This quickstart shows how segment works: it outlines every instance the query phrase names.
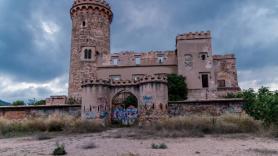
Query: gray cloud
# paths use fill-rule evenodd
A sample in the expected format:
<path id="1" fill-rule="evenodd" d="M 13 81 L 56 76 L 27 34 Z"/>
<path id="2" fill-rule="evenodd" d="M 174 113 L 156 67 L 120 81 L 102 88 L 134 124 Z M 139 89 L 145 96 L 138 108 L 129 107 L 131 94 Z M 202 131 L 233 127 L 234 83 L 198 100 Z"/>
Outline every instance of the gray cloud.
<path id="1" fill-rule="evenodd" d="M 215 0 L 206 1 L 202 0 L 176 0 L 174 1 L 164 0 L 125 0 L 117 1 L 109 0 L 114 12 L 114 19 L 112 25 L 111 48 L 113 52 L 117 51 L 128 50 L 144 51 L 151 50 L 164 50 L 175 49 L 175 38 L 177 34 L 192 31 L 211 30 L 213 34 L 213 44 L 215 53 L 222 54 L 226 52 L 234 52 L 238 59 L 238 69 L 241 71 L 239 75 L 242 86 L 247 89 L 250 78 L 254 83 L 249 87 L 256 87 L 260 85 L 269 85 L 274 88 L 278 86 L 273 84 L 278 81 L 259 76 L 255 76 L 257 72 L 250 71 L 267 71 L 268 77 L 277 77 L 274 70 L 278 69 L 277 55 L 278 25 L 278 0 L 261 1 L 259 0 L 235 0 L 231 1 Z M 12 84 L 17 84 L 18 90 L 10 90 L 5 93 L 1 92 L 0 97 L 11 100 L 17 97 L 30 97 L 31 99 L 32 94 L 26 94 L 21 88 L 30 90 L 38 97 L 43 97 L 49 94 L 66 94 L 66 88 L 69 60 L 70 46 L 71 24 L 69 13 L 72 1 L 70 0 L 30 0 L 26 1 L 10 0 L 0 0 L 0 77 L 4 78 Z M 19 85 L 25 82 L 29 87 L 36 86 L 35 88 L 27 88 Z M 3 81 L 0 85 L 9 88 Z M 50 83 L 47 88 L 39 87 Z M 64 89 L 59 89 L 53 85 L 61 86 Z M 58 79 L 58 83 L 51 83 Z"/>

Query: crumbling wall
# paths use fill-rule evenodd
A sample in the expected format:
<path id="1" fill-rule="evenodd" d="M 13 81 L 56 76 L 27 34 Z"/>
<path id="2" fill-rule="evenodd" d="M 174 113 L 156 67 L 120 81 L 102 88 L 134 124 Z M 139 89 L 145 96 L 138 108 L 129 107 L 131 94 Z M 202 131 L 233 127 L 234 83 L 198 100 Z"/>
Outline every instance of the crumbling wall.
<path id="1" fill-rule="evenodd" d="M 168 110 L 169 116 L 178 116 L 197 115 L 208 115 L 219 116 L 225 114 L 240 114 L 245 112 L 242 108 L 243 104 L 244 106 L 244 101 L 241 99 L 232 99 L 228 100 L 211 100 L 193 101 L 173 102 L 169 102 L 169 106 Z"/>
<path id="2" fill-rule="evenodd" d="M 81 105 L 62 105 L 56 106 L 50 105 L 52 106 L 27 106 L 7 107 L 0 107 L 0 117 L 3 117 L 9 119 L 19 119 L 30 118 L 47 117 L 55 114 L 60 115 L 67 115 L 75 117 L 80 117 L 81 113 Z"/>

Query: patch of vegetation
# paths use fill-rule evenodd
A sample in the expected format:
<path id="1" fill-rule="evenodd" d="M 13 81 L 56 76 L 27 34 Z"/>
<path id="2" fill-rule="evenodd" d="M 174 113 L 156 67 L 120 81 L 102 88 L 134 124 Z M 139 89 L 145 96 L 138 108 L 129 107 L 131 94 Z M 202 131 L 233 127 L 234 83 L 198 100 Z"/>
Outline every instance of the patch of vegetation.
<path id="1" fill-rule="evenodd" d="M 179 101 L 186 100 L 187 98 L 188 91 L 185 77 L 184 77 L 180 75 L 173 74 L 169 74 L 168 77 L 168 91 L 169 101 Z"/>
<path id="2" fill-rule="evenodd" d="M 276 150 L 263 149 L 259 149 L 257 148 L 255 149 L 248 149 L 248 151 L 254 152 L 260 155 L 274 155 L 278 154 L 278 151 Z"/>
<path id="3" fill-rule="evenodd" d="M 151 147 L 153 149 L 167 149 L 168 148 L 166 144 L 164 143 L 160 143 L 162 144 L 152 144 Z"/>
<path id="4" fill-rule="evenodd" d="M 35 106 L 46 105 L 46 100 L 38 100 L 40 101 L 36 101 L 33 105 Z"/>
<path id="5" fill-rule="evenodd" d="M 53 138 L 48 134 L 46 133 L 39 133 L 36 137 L 37 140 L 48 140 Z"/>
<path id="6" fill-rule="evenodd" d="M 56 156 L 61 155 L 66 155 L 67 153 L 63 144 L 60 145 L 59 143 L 56 143 L 56 147 L 53 152 L 52 154 Z"/>
<path id="7" fill-rule="evenodd" d="M 88 143 L 83 145 L 82 148 L 83 149 L 93 149 L 97 147 L 95 144 L 96 143 L 90 142 Z"/>
<path id="8" fill-rule="evenodd" d="M 141 156 L 139 154 L 135 154 L 130 152 L 128 153 L 120 155 L 122 156 Z"/>
<path id="9" fill-rule="evenodd" d="M 32 134 L 30 133 L 49 132 L 56 132 L 77 133 L 89 133 L 100 132 L 106 130 L 106 129 L 101 123 L 93 121 L 86 121 L 79 119 L 81 118 L 76 118 L 68 116 L 64 116 L 54 115 L 47 118 L 32 118 L 21 120 L 10 120 L 2 118 L 0 118 L 0 137 L 11 137 Z"/>
<path id="10" fill-rule="evenodd" d="M 278 91 L 270 91 L 269 88 L 265 87 L 261 87 L 258 91 L 259 92 L 256 92 L 252 89 L 245 90 L 236 94 L 228 94 L 226 98 L 243 98 L 246 102 L 244 106 L 244 110 L 245 110 L 247 114 L 254 118 L 254 119 L 263 121 L 265 126 L 269 127 L 272 125 L 278 125 Z"/>
<path id="11" fill-rule="evenodd" d="M 18 101 L 14 101 L 12 104 L 12 106 L 24 106 L 25 104 L 25 102 L 21 100 L 16 100 Z"/>

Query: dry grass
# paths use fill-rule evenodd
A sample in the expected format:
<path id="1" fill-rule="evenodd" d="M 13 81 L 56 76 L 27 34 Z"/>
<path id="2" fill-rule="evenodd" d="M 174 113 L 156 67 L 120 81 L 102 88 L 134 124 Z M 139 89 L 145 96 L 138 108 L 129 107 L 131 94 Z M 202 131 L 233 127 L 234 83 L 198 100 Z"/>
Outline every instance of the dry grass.
<path id="1" fill-rule="evenodd" d="M 85 149 L 92 149 L 97 148 L 97 147 L 94 142 L 91 142 L 87 143 L 81 146 L 83 147 L 80 148 Z"/>
<path id="2" fill-rule="evenodd" d="M 270 156 L 274 155 L 278 155 L 278 151 L 276 150 L 263 149 L 259 149 L 255 148 L 257 149 L 248 149 L 248 151 L 254 152 L 258 154 L 259 155 L 272 155 Z"/>
<path id="3" fill-rule="evenodd" d="M 119 156 L 141 156 L 139 154 L 131 153 L 132 152 L 128 153 L 122 154 Z"/>
<path id="4" fill-rule="evenodd" d="M 22 135 L 31 134 L 35 132 L 57 132 L 78 133 L 87 133 L 100 132 L 105 130 L 106 128 L 100 123 L 92 121 L 85 121 L 78 118 L 74 118 L 69 116 L 64 116 L 54 115 L 47 118 L 36 118 L 32 119 L 16 120 L 9 120 L 2 118 L 0 118 L 0 136 L 5 137 L 21 136 Z"/>
<path id="5" fill-rule="evenodd" d="M 189 131 L 187 130 L 200 132 L 206 134 L 219 134 L 240 133 L 251 133 L 256 132 L 261 128 L 261 124 L 258 122 L 247 116 L 242 116 L 242 117 L 230 115 L 226 115 L 226 116 L 217 117 L 205 116 L 190 116 L 180 117 L 170 118 L 162 121 L 156 122 L 151 127 L 158 131 L 164 130 L 171 131 L 179 131 L 184 130 Z"/>

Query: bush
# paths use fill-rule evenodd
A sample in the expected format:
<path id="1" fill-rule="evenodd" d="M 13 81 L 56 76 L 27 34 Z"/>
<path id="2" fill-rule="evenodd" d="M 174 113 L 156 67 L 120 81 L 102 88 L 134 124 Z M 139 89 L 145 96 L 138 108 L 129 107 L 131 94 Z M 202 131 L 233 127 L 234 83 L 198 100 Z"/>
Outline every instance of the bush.
<path id="1" fill-rule="evenodd" d="M 16 102 L 15 100 L 12 104 L 12 106 L 21 106 L 25 105 L 25 102 L 21 100 L 17 100 Z"/>
<path id="2" fill-rule="evenodd" d="M 166 144 L 164 143 L 160 144 L 152 144 L 151 148 L 154 149 L 167 149 L 168 148 Z"/>
<path id="3" fill-rule="evenodd" d="M 65 148 L 63 144 L 61 145 L 58 143 L 56 143 L 56 147 L 53 152 L 52 154 L 56 156 L 57 155 L 66 155 L 67 153 L 65 150 Z"/>
<path id="4" fill-rule="evenodd" d="M 273 124 L 278 126 L 278 96 L 277 91 L 275 92 L 271 92 L 267 87 L 263 87 L 259 89 L 257 93 L 252 89 L 246 90 L 242 93 L 243 98 L 245 99 L 246 103 L 244 106 L 244 110 L 251 116 L 257 120 L 260 120 L 264 122 L 265 126 L 269 127 Z"/>
<path id="5" fill-rule="evenodd" d="M 38 101 L 37 101 L 33 104 L 36 106 L 42 105 L 46 105 L 46 100 L 40 100 Z"/>

